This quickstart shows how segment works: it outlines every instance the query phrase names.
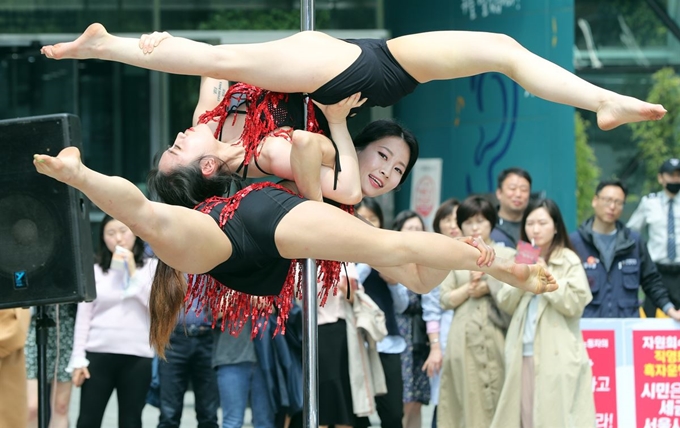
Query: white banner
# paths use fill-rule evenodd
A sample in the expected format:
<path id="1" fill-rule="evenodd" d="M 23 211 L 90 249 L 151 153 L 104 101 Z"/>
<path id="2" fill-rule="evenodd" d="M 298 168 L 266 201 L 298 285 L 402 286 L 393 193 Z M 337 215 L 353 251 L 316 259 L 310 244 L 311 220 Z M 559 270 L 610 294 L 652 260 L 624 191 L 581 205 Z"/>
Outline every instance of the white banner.
<path id="1" fill-rule="evenodd" d="M 426 226 L 426 230 L 432 231 L 432 223 L 435 214 L 440 204 L 442 168 L 443 160 L 440 158 L 421 158 L 415 164 L 412 171 L 411 194 L 410 209 L 418 213 L 423 219 Z"/>

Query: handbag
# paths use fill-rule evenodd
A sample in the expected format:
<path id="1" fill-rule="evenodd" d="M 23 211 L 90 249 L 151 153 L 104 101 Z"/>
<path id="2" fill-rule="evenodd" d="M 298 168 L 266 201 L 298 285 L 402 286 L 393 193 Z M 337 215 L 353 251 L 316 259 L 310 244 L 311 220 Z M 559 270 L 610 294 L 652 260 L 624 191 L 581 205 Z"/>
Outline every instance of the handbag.
<path id="1" fill-rule="evenodd" d="M 417 304 L 413 304 L 409 306 L 409 314 L 411 317 L 413 353 L 424 353 L 425 355 L 429 354 L 429 338 L 427 334 L 426 322 L 423 319 L 423 312 L 421 302 L 421 296 L 417 295 Z"/>

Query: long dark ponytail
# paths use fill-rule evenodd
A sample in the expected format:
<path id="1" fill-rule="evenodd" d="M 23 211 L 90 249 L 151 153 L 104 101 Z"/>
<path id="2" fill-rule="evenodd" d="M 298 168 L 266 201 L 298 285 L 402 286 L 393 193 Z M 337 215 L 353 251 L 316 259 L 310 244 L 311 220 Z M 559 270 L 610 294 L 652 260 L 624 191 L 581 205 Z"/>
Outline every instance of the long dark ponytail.
<path id="1" fill-rule="evenodd" d="M 179 166 L 168 172 L 161 171 L 157 168 L 151 169 L 147 181 L 148 188 L 153 198 L 168 204 L 193 208 L 210 197 L 227 195 L 233 185 L 239 187 L 243 184 L 241 178 L 229 171 L 224 163 L 218 160 L 221 166 L 215 173 L 209 176 L 204 175 L 201 168 L 201 162 L 206 158 L 201 158 L 186 166 Z M 160 357 L 164 357 L 164 352 L 177 321 L 177 317 L 183 305 L 187 286 L 184 274 L 159 260 L 152 284 L 149 301 L 150 319 L 150 343 Z"/>
<path id="2" fill-rule="evenodd" d="M 164 358 L 164 351 L 169 341 L 177 320 L 178 313 L 182 308 L 187 286 L 185 278 L 182 273 L 159 260 L 152 284 L 149 301 L 150 315 L 150 343 L 159 357 Z"/>

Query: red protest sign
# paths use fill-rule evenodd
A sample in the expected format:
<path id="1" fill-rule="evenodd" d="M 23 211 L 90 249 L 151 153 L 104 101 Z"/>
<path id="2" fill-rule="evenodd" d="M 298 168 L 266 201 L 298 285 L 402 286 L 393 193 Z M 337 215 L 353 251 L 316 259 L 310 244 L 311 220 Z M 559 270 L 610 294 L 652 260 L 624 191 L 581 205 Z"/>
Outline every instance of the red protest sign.
<path id="1" fill-rule="evenodd" d="M 590 360 L 593 377 L 593 391 L 595 403 L 596 415 L 596 428 L 612 428 L 617 427 L 616 366 L 616 355 L 615 330 L 582 330 L 584 343 L 586 347 Z"/>
<path id="2" fill-rule="evenodd" d="M 680 331 L 665 330 L 661 331 L 651 331 L 639 330 L 633 332 L 633 350 L 636 412 L 637 426 L 643 428 L 680 428 Z"/>

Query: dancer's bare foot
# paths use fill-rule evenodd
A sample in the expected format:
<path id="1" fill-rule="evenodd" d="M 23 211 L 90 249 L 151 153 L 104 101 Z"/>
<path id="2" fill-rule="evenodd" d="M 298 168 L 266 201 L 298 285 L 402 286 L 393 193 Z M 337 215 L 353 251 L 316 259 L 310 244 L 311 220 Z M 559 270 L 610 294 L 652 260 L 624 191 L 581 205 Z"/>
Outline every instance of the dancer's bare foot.
<path id="1" fill-rule="evenodd" d="M 623 124 L 651 120 L 658 120 L 664 117 L 666 110 L 662 105 L 649 103 L 627 96 L 618 96 L 611 100 L 605 101 L 597 111 L 597 118 L 598 126 L 603 130 L 610 130 Z"/>
<path id="2" fill-rule="evenodd" d="M 66 147 L 61 151 L 57 157 L 46 155 L 34 154 L 33 163 L 37 171 L 41 174 L 46 175 L 57 180 L 75 187 L 82 179 L 84 167 L 81 161 L 80 152 L 76 147 Z"/>
<path id="3" fill-rule="evenodd" d="M 513 285 L 518 288 L 537 294 L 554 291 L 558 289 L 558 285 L 554 277 L 541 266 L 536 264 L 535 265 L 515 264 L 512 268 L 511 272 L 517 280 Z"/>
<path id="4" fill-rule="evenodd" d="M 103 25 L 95 23 L 89 26 L 82 35 L 72 42 L 61 43 L 54 45 L 49 45 L 45 46 L 41 49 L 41 53 L 47 57 L 53 59 L 83 59 L 98 58 L 97 53 L 106 39 L 110 36 Z"/>

